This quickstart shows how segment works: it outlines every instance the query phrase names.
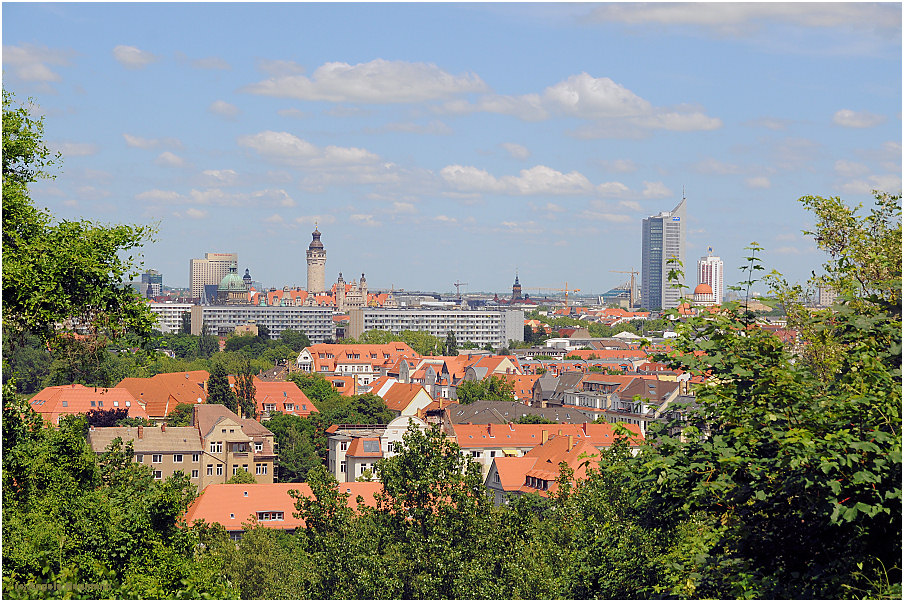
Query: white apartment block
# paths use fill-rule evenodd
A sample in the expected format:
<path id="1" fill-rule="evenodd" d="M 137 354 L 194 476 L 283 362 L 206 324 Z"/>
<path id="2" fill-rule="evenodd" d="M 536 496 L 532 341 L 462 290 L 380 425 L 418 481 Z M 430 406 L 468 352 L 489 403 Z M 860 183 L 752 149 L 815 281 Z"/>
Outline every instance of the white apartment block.
<path id="1" fill-rule="evenodd" d="M 711 288 L 714 294 L 716 305 L 721 305 L 723 301 L 724 284 L 723 280 L 724 266 L 723 261 L 717 256 L 712 255 L 712 247 L 708 247 L 708 255 L 699 259 L 697 265 L 697 282 L 708 284 Z"/>
<path id="2" fill-rule="evenodd" d="M 288 329 L 305 332 L 312 343 L 323 343 L 333 339 L 335 333 L 333 318 L 333 309 L 329 307 L 283 306 L 204 306 L 196 305 L 191 307 L 191 334 L 200 335 L 204 324 L 206 324 L 208 333 L 217 336 L 225 336 L 233 332 L 237 326 L 253 323 L 258 326 L 264 326 L 269 329 L 270 338 L 278 338 L 282 331 Z"/>
<path id="3" fill-rule="evenodd" d="M 180 333 L 182 324 L 182 315 L 187 312 L 191 312 L 193 304 L 187 303 L 162 303 L 150 302 L 149 306 L 151 310 L 157 317 L 157 329 L 162 333 L 167 334 Z"/>
<path id="4" fill-rule="evenodd" d="M 520 310 L 495 311 L 491 310 L 473 310 L 411 309 L 405 308 L 393 309 L 364 307 L 353 309 L 349 312 L 349 337 L 357 338 L 369 330 L 385 330 L 397 334 L 405 330 L 425 332 L 433 336 L 445 339 L 449 331 L 452 331 L 458 343 L 470 342 L 482 346 L 488 344 L 498 347 L 506 346 L 510 340 L 523 341 L 524 312 Z"/>
<path id="5" fill-rule="evenodd" d="M 205 253 L 204 259 L 190 259 L 190 281 L 191 294 L 192 298 L 201 298 L 203 294 L 203 286 L 218 284 L 229 272 L 230 265 L 238 263 L 238 253 Z"/>

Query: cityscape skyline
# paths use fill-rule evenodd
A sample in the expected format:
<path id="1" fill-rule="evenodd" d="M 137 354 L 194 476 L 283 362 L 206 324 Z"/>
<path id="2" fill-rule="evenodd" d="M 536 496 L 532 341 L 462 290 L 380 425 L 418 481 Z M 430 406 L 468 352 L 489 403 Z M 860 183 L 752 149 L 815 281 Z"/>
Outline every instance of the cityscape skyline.
<path id="1" fill-rule="evenodd" d="M 897 193 L 901 190 L 901 6 L 897 4 L 404 4 L 8 4 L 4 5 L 3 85 L 22 103 L 32 96 L 45 120 L 45 140 L 64 157 L 59 177 L 33 185 L 32 196 L 58 218 L 120 223 L 158 223 L 159 233 L 143 250 L 143 268 L 160 270 L 166 286 L 189 287 L 187 262 L 211 252 L 235 253 L 256 280 L 268 286 L 307 286 L 305 254 L 316 222 L 330 254 L 324 282 L 335 283 L 337 275 L 366 273 L 371 287 L 450 292 L 457 281 L 470 283 L 460 291 L 508 291 L 517 273 L 525 294 L 536 296 L 538 287 L 572 287 L 602 293 L 628 279 L 617 271 L 641 269 L 641 220 L 672 208 L 687 194 L 686 282 L 693 285 L 696 260 L 711 246 L 723 261 L 725 287 L 740 282 L 745 247 L 754 240 L 764 247 L 763 264 L 801 283 L 826 260 L 801 232 L 813 227 L 812 217 L 795 201 L 803 195 L 839 196 L 852 204 L 870 204 L 872 188 Z"/>

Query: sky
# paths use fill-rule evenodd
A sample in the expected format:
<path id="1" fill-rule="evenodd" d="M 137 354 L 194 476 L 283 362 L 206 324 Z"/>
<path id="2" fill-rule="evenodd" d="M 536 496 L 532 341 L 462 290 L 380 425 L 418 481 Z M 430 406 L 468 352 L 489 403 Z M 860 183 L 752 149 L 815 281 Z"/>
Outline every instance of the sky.
<path id="1" fill-rule="evenodd" d="M 564 287 L 599 294 L 626 281 L 625 271 L 641 269 L 641 220 L 687 200 L 687 257 L 689 280 L 709 246 L 724 260 L 726 285 L 741 282 L 746 246 L 755 241 L 764 248 L 763 265 L 802 283 L 827 260 L 804 232 L 814 223 L 797 199 L 806 195 L 839 196 L 852 205 L 871 203 L 873 189 L 901 192 L 902 90 L 901 3 L 830 3 L 599 3 L 389 3 L 2 3 L 3 86 L 21 101 L 33 98 L 44 121 L 46 142 L 64 157 L 55 179 L 33 185 L 33 199 L 58 219 L 155 225 L 158 234 L 143 249 L 143 267 L 160 270 L 166 286 L 188 286 L 190 259 L 212 252 L 238 252 L 239 268 L 267 287 L 306 286 L 305 252 L 317 223 L 327 253 L 326 284 L 366 274 L 369 288 L 440 291 L 484 291 L 510 294 L 516 272 L 525 293 Z"/>

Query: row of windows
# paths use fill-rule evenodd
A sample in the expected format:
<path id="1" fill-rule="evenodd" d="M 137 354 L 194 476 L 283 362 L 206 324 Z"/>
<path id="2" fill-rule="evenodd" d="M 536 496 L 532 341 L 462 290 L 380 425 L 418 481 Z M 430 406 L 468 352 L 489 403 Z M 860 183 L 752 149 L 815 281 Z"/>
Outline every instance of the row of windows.
<path id="1" fill-rule="evenodd" d="M 156 480 L 162 480 L 162 470 L 155 470 L 153 474 Z M 191 479 L 195 479 L 199 478 L 199 470 L 194 468 L 191 472 Z"/>
<path id="2" fill-rule="evenodd" d="M 152 454 L 151 464 L 162 463 L 163 459 L 163 454 Z M 173 454 L 173 463 L 183 463 L 183 454 Z M 192 462 L 196 463 L 200 462 L 200 453 L 192 453 Z M 144 454 L 136 454 L 136 462 L 142 463 L 144 458 Z"/>

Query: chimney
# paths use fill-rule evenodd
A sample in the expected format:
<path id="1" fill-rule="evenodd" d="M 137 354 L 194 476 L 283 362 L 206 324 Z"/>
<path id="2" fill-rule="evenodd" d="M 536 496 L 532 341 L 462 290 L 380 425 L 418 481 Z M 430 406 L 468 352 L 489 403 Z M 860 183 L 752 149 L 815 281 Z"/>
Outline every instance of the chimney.
<path id="1" fill-rule="evenodd" d="M 570 451 L 569 452 L 573 449 L 574 445 L 574 435 L 568 435 L 568 446 L 567 451 Z"/>
<path id="2" fill-rule="evenodd" d="M 549 431 L 545 429 L 541 431 L 541 444 L 545 444 L 548 440 L 549 436 Z"/>
<path id="3" fill-rule="evenodd" d="M 587 433 L 588 423 L 586 422 L 584 422 L 582 425 L 583 434 L 585 437 L 589 435 Z"/>
<path id="4" fill-rule="evenodd" d="M 164 433 L 165 433 L 166 428 L 166 424 L 164 421 L 161 426 L 161 432 Z"/>
<path id="5" fill-rule="evenodd" d="M 143 437 L 143 426 L 139 425 L 138 428 L 138 438 L 140 441 Z"/>

